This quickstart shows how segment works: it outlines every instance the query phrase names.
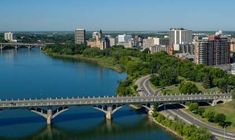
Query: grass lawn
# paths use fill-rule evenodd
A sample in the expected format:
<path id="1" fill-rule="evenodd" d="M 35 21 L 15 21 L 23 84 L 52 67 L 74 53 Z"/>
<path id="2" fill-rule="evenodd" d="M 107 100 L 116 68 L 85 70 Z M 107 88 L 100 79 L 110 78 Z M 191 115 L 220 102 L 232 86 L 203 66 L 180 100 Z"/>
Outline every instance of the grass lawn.
<path id="1" fill-rule="evenodd" d="M 187 80 L 183 77 L 179 77 L 179 80 L 183 81 L 181 82 L 186 81 L 191 82 L 196 85 L 199 90 L 204 93 L 219 92 L 220 92 L 220 89 L 216 87 L 208 89 L 206 89 L 204 88 L 202 83 L 198 82 L 189 81 Z M 178 85 L 174 85 L 166 87 L 163 89 L 161 91 L 166 94 L 178 94 L 180 93 L 179 89 L 179 85 L 181 84 L 176 84 Z"/>
<path id="2" fill-rule="evenodd" d="M 214 111 L 218 113 L 222 113 L 225 114 L 228 121 L 232 122 L 232 126 L 234 131 L 235 129 L 235 101 L 233 100 L 234 101 L 224 104 L 220 104 L 213 107 L 212 106 L 206 107 L 206 108 Z"/>
<path id="3" fill-rule="evenodd" d="M 227 130 L 235 132 L 235 101 L 233 101 L 225 104 L 221 104 L 214 106 L 206 106 L 203 108 L 211 110 L 217 113 L 222 113 L 226 115 L 227 122 L 228 121 L 232 122 L 231 126 L 227 128 Z M 209 122 L 208 123 L 207 119 L 201 117 L 200 115 L 194 114 L 190 111 L 186 109 L 185 110 L 185 111 L 194 116 L 202 121 L 207 123 L 211 125 L 212 126 L 219 128 L 221 128 L 218 124 Z"/>

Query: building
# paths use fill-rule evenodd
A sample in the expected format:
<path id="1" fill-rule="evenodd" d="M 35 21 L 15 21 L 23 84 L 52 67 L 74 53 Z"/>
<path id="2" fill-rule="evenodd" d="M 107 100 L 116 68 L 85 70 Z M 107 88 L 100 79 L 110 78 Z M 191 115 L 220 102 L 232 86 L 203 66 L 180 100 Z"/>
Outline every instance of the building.
<path id="1" fill-rule="evenodd" d="M 143 37 L 142 37 L 138 35 L 136 35 L 133 40 L 133 46 L 136 47 L 142 47 L 143 45 Z"/>
<path id="2" fill-rule="evenodd" d="M 195 49 L 195 63 L 199 64 L 212 65 L 216 65 L 229 64 L 230 62 L 230 43 L 228 39 L 228 38 L 220 36 L 221 35 L 214 35 L 206 38 L 199 39 L 194 41 Z"/>
<path id="3" fill-rule="evenodd" d="M 105 36 L 104 38 L 102 31 L 100 29 L 100 32 L 93 32 L 92 37 L 92 38 L 87 41 L 87 45 L 91 47 L 92 48 L 98 48 L 102 50 L 103 50 L 110 47 L 110 42 L 109 37 Z"/>
<path id="4" fill-rule="evenodd" d="M 118 35 L 118 43 L 128 42 L 132 41 L 132 37 L 133 36 L 124 34 L 122 35 Z"/>
<path id="5" fill-rule="evenodd" d="M 156 45 L 149 47 L 149 49 L 151 52 L 152 53 L 161 52 L 162 51 L 167 52 L 167 46 L 165 45 Z"/>
<path id="6" fill-rule="evenodd" d="M 124 35 L 118 35 L 117 38 L 117 43 L 118 45 L 122 45 L 126 48 L 132 48 L 133 46 L 132 40 L 132 36 L 130 35 L 122 34 Z"/>
<path id="7" fill-rule="evenodd" d="M 230 41 L 230 51 L 233 53 L 235 53 L 235 38 L 232 38 Z"/>
<path id="8" fill-rule="evenodd" d="M 155 38 L 149 37 L 145 39 L 143 39 L 143 49 L 149 48 L 155 45 L 154 43 L 154 39 Z"/>
<path id="9" fill-rule="evenodd" d="M 190 43 L 191 44 L 179 44 L 179 49 L 178 53 L 180 53 L 194 55 L 195 51 L 195 49 L 194 45 Z"/>
<path id="10" fill-rule="evenodd" d="M 169 38 L 169 43 L 171 47 L 174 47 L 172 48 L 176 51 L 179 51 L 180 49 L 180 44 L 191 44 L 192 42 L 192 30 L 187 30 L 183 28 L 172 28 L 170 29 Z"/>
<path id="11" fill-rule="evenodd" d="M 234 63 L 232 64 L 231 65 L 231 74 L 235 75 L 235 63 Z"/>
<path id="12" fill-rule="evenodd" d="M 169 38 L 168 37 L 160 38 L 156 37 L 152 39 L 154 39 L 154 45 L 164 45 L 168 46 L 169 44 Z"/>
<path id="13" fill-rule="evenodd" d="M 105 35 L 105 38 L 106 36 L 109 40 L 110 46 L 111 47 L 117 44 L 116 38 L 111 37 L 111 35 Z"/>
<path id="14" fill-rule="evenodd" d="M 4 33 L 4 40 L 12 42 L 14 41 L 13 37 L 13 33 L 11 32 L 8 32 Z"/>
<path id="15" fill-rule="evenodd" d="M 83 29 L 76 29 L 75 32 L 75 44 L 85 44 L 86 42 L 86 31 Z"/>

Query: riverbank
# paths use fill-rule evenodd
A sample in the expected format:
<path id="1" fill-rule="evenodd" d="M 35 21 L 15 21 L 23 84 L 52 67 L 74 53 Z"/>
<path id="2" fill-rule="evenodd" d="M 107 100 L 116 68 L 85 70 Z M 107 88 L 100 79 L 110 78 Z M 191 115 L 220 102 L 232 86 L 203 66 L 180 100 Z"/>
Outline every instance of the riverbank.
<path id="1" fill-rule="evenodd" d="M 164 125 L 160 123 L 152 116 L 150 116 L 150 119 L 156 124 L 170 133 L 174 135 L 180 139 L 185 140 L 187 140 L 182 136 L 177 133 L 177 132 L 173 130 L 168 127 L 167 127 Z"/>
<path id="2" fill-rule="evenodd" d="M 103 57 L 93 57 L 95 58 L 88 57 L 81 55 L 69 55 L 65 54 L 49 53 L 44 51 L 44 53 L 45 53 L 50 56 L 54 58 L 67 59 L 81 61 L 92 63 L 103 67 L 109 68 L 116 71 L 120 73 L 124 72 L 124 69 L 119 65 L 113 65 L 112 60 L 113 62 L 112 58 L 108 58 L 108 60 L 106 56 L 105 58 Z"/>

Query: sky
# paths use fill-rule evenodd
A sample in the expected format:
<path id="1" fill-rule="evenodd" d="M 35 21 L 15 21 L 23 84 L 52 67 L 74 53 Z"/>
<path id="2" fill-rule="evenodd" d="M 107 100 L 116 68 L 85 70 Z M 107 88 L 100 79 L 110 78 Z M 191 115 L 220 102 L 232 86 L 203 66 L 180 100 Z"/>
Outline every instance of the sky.
<path id="1" fill-rule="evenodd" d="M 235 31 L 235 0 L 0 0 L 0 31 L 71 31 L 77 28 L 83 28 L 92 31 L 101 29 L 105 31 L 165 31 L 172 27 L 182 27 L 196 31 L 213 31 L 218 30 Z"/>

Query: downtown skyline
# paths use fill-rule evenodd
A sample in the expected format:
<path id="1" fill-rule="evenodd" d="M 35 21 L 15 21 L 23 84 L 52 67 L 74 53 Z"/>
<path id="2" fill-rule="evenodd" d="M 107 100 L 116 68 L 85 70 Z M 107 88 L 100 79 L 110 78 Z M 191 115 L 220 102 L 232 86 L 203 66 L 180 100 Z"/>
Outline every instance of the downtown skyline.
<path id="1" fill-rule="evenodd" d="M 144 1 L 138 0 L 120 0 L 116 1 L 104 0 L 70 0 L 69 2 L 64 0 L 43 0 L 39 1 L 33 0 L 25 0 L 21 1 L 13 0 L 2 0 L 0 3 L 0 18 L 2 19 L 0 23 L 0 31 L 71 31 L 77 28 L 84 28 L 91 31 L 101 29 L 108 31 L 166 31 L 173 27 L 182 27 L 196 31 L 212 31 L 219 30 L 234 31 L 235 29 L 234 24 L 235 20 L 233 17 L 233 7 L 235 1 L 229 0 L 221 1 L 223 0 L 199 0 L 195 1 L 191 0 L 183 0 L 179 1 L 175 0 L 148 0 Z"/>

